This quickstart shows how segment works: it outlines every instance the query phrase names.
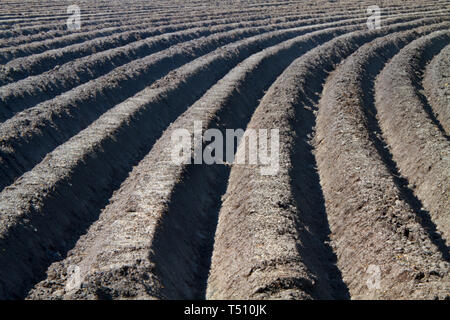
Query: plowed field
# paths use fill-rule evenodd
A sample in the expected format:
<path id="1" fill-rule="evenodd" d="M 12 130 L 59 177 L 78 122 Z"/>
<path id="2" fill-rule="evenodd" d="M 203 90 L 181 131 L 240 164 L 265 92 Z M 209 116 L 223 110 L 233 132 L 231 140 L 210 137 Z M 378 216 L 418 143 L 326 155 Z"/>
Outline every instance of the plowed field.
<path id="1" fill-rule="evenodd" d="M 274 1 L 197 1 L 193 0 L 121 1 L 79 1 L 81 28 L 69 28 L 68 1 L 5 1 L 0 6 L 0 299 L 450 299 L 450 1 L 379 1 L 381 28 L 369 27 L 371 1 Z M 263 163 L 173 163 L 173 134 L 183 129 L 195 138 L 197 122 L 201 121 L 200 133 L 211 129 L 224 135 L 231 129 L 245 132 L 279 129 L 279 163 L 275 174 L 262 174 Z M 226 153 L 245 154 L 247 143 L 242 143 Z M 201 148 L 208 147 L 208 139 L 193 140 Z"/>

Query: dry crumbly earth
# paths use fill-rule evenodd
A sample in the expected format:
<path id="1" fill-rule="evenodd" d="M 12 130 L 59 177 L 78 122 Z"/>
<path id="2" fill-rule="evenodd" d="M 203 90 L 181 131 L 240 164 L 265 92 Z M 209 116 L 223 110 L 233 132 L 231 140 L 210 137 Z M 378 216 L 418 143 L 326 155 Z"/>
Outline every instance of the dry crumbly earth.
<path id="1" fill-rule="evenodd" d="M 67 25 L 69 1 L 4 1 L 0 5 L 0 299 L 450 299 L 450 102 L 449 98 L 450 1 L 380 1 L 381 28 L 372 30 L 367 26 L 369 1 L 233 1 L 221 2 L 186 0 L 130 1 L 80 1 L 81 29 L 69 30 Z M 217 164 L 175 164 L 172 160 L 173 134 L 184 128 L 193 141 L 191 158 L 211 142 L 197 137 L 208 128 L 223 136 L 231 129 L 257 133 L 264 129 L 279 129 L 268 136 L 278 143 L 278 170 L 266 176 L 267 165 L 221 161 Z M 242 143 L 222 153 L 251 157 L 249 144 Z M 256 140 L 258 148 L 264 148 L 263 139 Z"/>

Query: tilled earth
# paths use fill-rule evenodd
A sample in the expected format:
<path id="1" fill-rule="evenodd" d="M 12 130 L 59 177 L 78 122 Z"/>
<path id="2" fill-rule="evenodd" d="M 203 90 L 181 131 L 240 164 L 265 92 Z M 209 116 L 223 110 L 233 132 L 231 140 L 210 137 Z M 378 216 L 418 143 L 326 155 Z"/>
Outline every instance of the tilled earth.
<path id="1" fill-rule="evenodd" d="M 187 0 L 129 1 L 77 1 L 81 11 L 81 29 L 69 30 L 67 25 L 69 1 L 1 1 L 0 15 L 0 299 L 450 299 L 450 59 L 450 1 L 393 1 L 381 4 L 381 26 L 378 30 L 367 27 L 369 1 L 238 1 L 216 2 Z M 197 135 L 211 128 L 225 136 L 229 129 L 251 132 L 279 130 L 279 168 L 274 174 L 264 175 L 265 163 L 176 164 L 172 160 L 174 133 L 184 130 L 194 141 L 191 159 L 211 142 Z M 252 155 L 247 144 L 242 142 L 231 151 L 238 158 Z M 258 148 L 264 148 L 262 139 L 256 139 Z"/>

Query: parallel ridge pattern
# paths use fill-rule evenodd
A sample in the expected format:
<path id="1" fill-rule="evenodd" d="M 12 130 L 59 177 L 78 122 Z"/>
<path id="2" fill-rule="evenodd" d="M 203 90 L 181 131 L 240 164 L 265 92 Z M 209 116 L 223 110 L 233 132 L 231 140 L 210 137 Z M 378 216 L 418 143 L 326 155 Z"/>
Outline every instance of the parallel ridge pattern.
<path id="1" fill-rule="evenodd" d="M 250 299 L 358 299 L 445 298 L 449 296 L 450 144 L 448 137 L 448 53 L 450 46 L 450 2 L 390 1 L 382 4 L 382 29 L 368 30 L 365 1 L 232 1 L 209 2 L 189 0 L 127 1 L 80 1 L 82 29 L 71 31 L 66 27 L 68 1 L 38 1 L 3 1 L 0 7 L 0 297 L 4 299 Z M 176 164 L 171 163 L 172 132 L 186 128 L 193 135 L 195 121 L 203 121 L 201 130 L 216 129 L 224 135 L 227 129 L 280 129 L 280 169 L 274 177 L 261 175 L 261 166 L 236 164 Z M 369 267 L 379 268 L 380 280 L 374 288 Z M 73 266 L 81 282 L 73 286 Z M 246 152 L 246 144 L 241 143 L 233 152 Z M 196 139 L 195 144 L 201 148 L 208 143 Z"/>

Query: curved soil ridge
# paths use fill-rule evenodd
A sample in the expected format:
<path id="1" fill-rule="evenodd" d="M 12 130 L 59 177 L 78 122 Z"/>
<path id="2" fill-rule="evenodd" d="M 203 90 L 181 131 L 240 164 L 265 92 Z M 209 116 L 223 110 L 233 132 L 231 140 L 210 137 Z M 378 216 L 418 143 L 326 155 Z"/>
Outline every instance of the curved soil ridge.
<path id="1" fill-rule="evenodd" d="M 191 29 L 155 36 L 151 34 L 145 39 L 137 40 L 123 46 L 111 45 L 111 49 L 89 55 L 86 57 L 77 59 L 71 56 L 71 61 L 66 64 L 64 60 L 49 64 L 52 66 L 56 65 L 53 70 L 34 76 L 28 61 L 25 65 L 19 61 L 18 62 L 25 71 L 27 78 L 0 87 L 0 123 L 10 118 L 16 113 L 31 107 L 46 100 L 49 100 L 75 87 L 106 74 L 114 69 L 138 59 L 145 57 L 168 48 L 176 44 L 203 37 L 228 31 L 233 32 L 244 37 L 282 29 L 289 29 L 295 27 L 313 25 L 321 21 L 329 27 L 348 24 L 343 16 L 342 21 L 333 18 L 307 20 L 269 25 L 265 23 L 262 27 L 255 23 L 253 27 L 242 24 L 222 25 Z M 49 62 L 36 61 L 39 67 Z M 74 51 L 68 47 L 68 51 L 71 55 Z M 346 20 L 357 21 L 353 17 Z M 56 51 L 60 56 L 60 51 Z"/>
<path id="2" fill-rule="evenodd" d="M 112 203 L 101 213 L 100 218 L 81 239 L 66 259 L 51 266 L 48 272 L 48 279 L 37 285 L 30 294 L 30 298 L 132 298 L 165 298 L 174 299 L 203 297 L 209 265 L 204 253 L 212 250 L 212 242 L 220 197 L 225 190 L 228 168 L 223 165 L 174 165 L 170 160 L 172 131 L 184 127 L 192 133 L 194 121 L 203 121 L 205 128 L 215 128 L 223 131 L 230 128 L 239 128 L 245 125 L 264 90 L 293 59 L 318 42 L 326 41 L 348 29 L 321 31 L 298 37 L 262 51 L 245 60 L 232 70 L 168 128 L 149 153 L 133 171 L 114 196 Z M 65 292 L 66 272 L 68 266 L 75 264 L 81 267 L 84 283 L 78 290 Z M 122 212 L 131 212 L 123 217 Z"/>
<path id="3" fill-rule="evenodd" d="M 315 160 L 308 142 L 313 132 L 315 108 L 325 77 L 345 56 L 349 55 L 361 45 L 387 33 L 401 30 L 392 27 L 377 33 L 358 32 L 354 34 L 342 36 L 308 53 L 291 64 L 270 88 L 253 116 L 248 128 L 282 128 L 280 142 L 281 158 L 280 173 L 273 177 L 261 176 L 259 166 L 233 165 L 228 187 L 219 216 L 207 293 L 207 299 L 275 299 L 317 299 L 348 298 L 348 292 L 333 261 L 334 255 L 328 246 L 328 226 L 323 206 L 323 196 L 315 169 Z M 244 152 L 244 146 L 240 144 L 238 152 Z M 279 109 L 281 103 L 284 109 Z"/>
<path id="4" fill-rule="evenodd" d="M 435 30 L 449 27 L 445 24 L 435 27 L 426 27 L 410 32 L 392 34 L 364 46 L 347 59 L 328 79 L 320 101 L 315 140 L 317 164 L 326 204 L 326 208 L 331 231 L 331 243 L 337 255 L 337 263 L 353 299 L 432 299 L 436 297 L 445 298 L 448 294 L 444 284 L 449 281 L 448 265 L 439 249 L 430 239 L 426 230 L 419 221 L 418 214 L 403 196 L 387 164 L 377 150 L 376 142 L 371 138 L 369 120 L 365 115 L 366 102 L 363 83 L 372 81 L 390 57 L 394 56 L 400 49 L 411 41 Z M 371 270 L 379 272 L 379 285 L 369 285 Z"/>
<path id="5" fill-rule="evenodd" d="M 3 169 L 0 190 L 22 174 L 30 169 L 38 163 L 59 144 L 63 143 L 93 122 L 100 115 L 118 103 L 122 102 L 131 95 L 138 92 L 174 68 L 190 62 L 196 58 L 216 64 L 221 60 L 222 64 L 217 71 L 227 68 L 263 48 L 293 37 L 326 27 L 312 26 L 271 32 L 238 40 L 243 35 L 238 32 L 226 33 L 220 36 L 214 35 L 204 39 L 197 39 L 170 48 L 120 67 L 105 75 L 80 86 L 62 95 L 22 112 L 0 125 L 1 142 L 0 147 L 0 159 Z M 206 69 L 199 68 L 199 72 L 206 72 Z"/>
<path id="6" fill-rule="evenodd" d="M 439 51 L 450 43 L 450 33 L 446 31 L 441 31 L 417 40 L 406 47 L 390 62 L 379 76 L 375 87 L 376 93 L 376 107 L 378 111 L 380 126 L 401 174 L 408 180 L 414 192 L 429 212 L 433 222 L 448 244 L 450 233 L 450 191 L 448 187 L 450 183 L 450 141 L 434 119 L 426 100 L 420 92 L 421 77 L 418 73 Z"/>

